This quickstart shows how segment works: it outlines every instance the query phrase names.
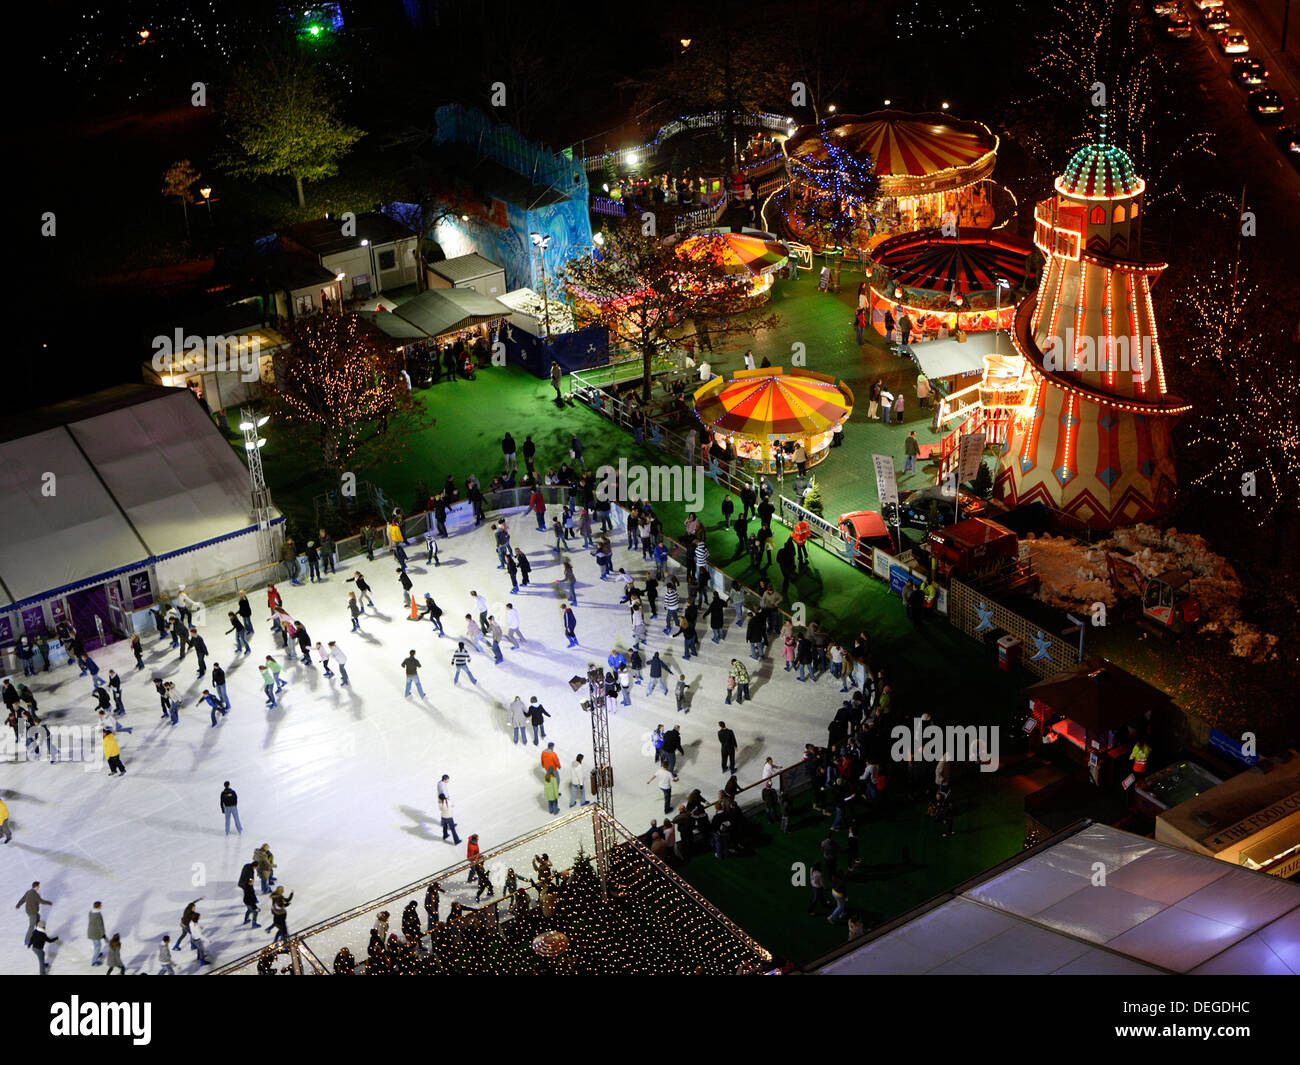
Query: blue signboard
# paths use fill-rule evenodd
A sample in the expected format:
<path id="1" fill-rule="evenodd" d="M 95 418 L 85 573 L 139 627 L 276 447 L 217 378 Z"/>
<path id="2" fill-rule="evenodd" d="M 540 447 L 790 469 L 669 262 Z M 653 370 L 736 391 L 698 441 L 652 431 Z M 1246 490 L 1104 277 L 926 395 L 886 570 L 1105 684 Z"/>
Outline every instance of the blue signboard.
<path id="1" fill-rule="evenodd" d="M 1211 727 L 1209 739 L 1209 746 L 1229 756 L 1247 766 L 1253 766 L 1258 763 L 1258 754 L 1246 754 L 1243 749 L 1242 744 L 1231 737 Z"/>
<path id="2" fill-rule="evenodd" d="M 890 592 L 896 594 L 902 594 L 912 580 L 912 573 L 906 566 L 893 565 L 890 570 Z"/>

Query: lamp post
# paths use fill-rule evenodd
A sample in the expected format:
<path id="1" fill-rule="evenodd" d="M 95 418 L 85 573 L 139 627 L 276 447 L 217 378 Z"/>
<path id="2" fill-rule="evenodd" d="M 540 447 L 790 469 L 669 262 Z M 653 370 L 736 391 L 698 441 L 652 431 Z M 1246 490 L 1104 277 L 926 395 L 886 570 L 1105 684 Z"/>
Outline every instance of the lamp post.
<path id="1" fill-rule="evenodd" d="M 242 408 L 239 428 L 243 433 L 250 477 L 252 507 L 258 532 L 259 552 L 263 562 L 268 563 L 274 561 L 275 550 L 271 527 L 271 502 L 264 478 L 261 456 L 261 449 L 268 441 L 259 435 L 259 430 L 270 420 L 268 415 L 257 416 L 251 408 Z"/>
<path id="2" fill-rule="evenodd" d="M 1011 288 L 1009 280 L 1000 276 L 995 276 L 996 293 L 995 298 L 995 336 L 994 355 L 998 354 L 999 334 L 1001 328 L 1000 321 L 1000 306 L 1002 290 Z"/>
<path id="3" fill-rule="evenodd" d="M 544 254 L 551 241 L 550 236 L 537 232 L 532 232 L 530 236 L 533 244 L 538 250 L 539 263 L 541 268 L 542 286 L 542 291 L 546 337 L 549 342 L 551 336 L 551 328 L 549 316 L 549 300 L 546 268 Z"/>
<path id="4" fill-rule="evenodd" d="M 210 227 L 213 223 L 212 208 L 212 200 L 211 198 L 213 190 L 210 186 L 203 186 L 199 191 L 207 207 L 209 217 Z"/>

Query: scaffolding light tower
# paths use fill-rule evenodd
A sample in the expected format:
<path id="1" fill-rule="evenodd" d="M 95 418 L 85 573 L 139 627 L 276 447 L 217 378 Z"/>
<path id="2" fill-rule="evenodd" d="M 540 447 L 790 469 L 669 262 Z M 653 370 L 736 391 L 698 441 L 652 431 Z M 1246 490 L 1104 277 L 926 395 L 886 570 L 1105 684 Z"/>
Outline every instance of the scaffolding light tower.
<path id="1" fill-rule="evenodd" d="M 258 416 L 251 408 L 241 408 L 241 419 L 239 427 L 244 436 L 244 443 L 250 477 L 252 510 L 257 529 L 260 559 L 264 564 L 275 561 L 276 551 L 271 524 L 271 501 L 264 477 L 260 451 L 267 441 L 259 435 L 259 430 L 270 419 L 266 415 Z"/>
<path id="2" fill-rule="evenodd" d="M 599 815 L 593 818 L 597 871 L 602 884 L 607 885 L 610 855 L 616 843 L 613 827 L 614 816 L 613 803 L 613 772 L 609 734 L 609 720 L 604 670 L 592 662 L 589 666 L 586 678 L 588 697 L 585 707 L 591 715 L 593 754 L 593 796 Z M 573 678 L 581 685 L 580 678 Z"/>

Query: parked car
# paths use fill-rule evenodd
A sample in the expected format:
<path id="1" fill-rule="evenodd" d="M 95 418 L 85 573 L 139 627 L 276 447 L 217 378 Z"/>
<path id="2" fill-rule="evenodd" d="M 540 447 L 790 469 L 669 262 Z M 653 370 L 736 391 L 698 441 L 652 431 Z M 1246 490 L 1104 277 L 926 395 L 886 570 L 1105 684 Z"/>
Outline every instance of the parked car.
<path id="1" fill-rule="evenodd" d="M 1229 29 L 1218 32 L 1217 41 L 1221 50 L 1225 55 L 1232 54 L 1242 54 L 1250 52 L 1250 46 L 1245 34 L 1238 30 Z"/>
<path id="2" fill-rule="evenodd" d="M 1206 9 L 1201 16 L 1201 22 L 1204 28 L 1211 31 L 1220 31 L 1230 28 L 1232 19 L 1229 9 L 1223 7 Z"/>
<path id="3" fill-rule="evenodd" d="M 1152 6 L 1153 11 L 1156 15 L 1164 18 L 1168 18 L 1175 13 L 1183 10 L 1183 5 L 1181 0 L 1155 0 Z"/>
<path id="4" fill-rule="evenodd" d="M 1239 85 L 1247 87 L 1261 86 L 1267 83 L 1269 78 L 1269 71 L 1264 65 L 1263 61 L 1255 57 L 1240 57 L 1232 60 L 1232 75 Z"/>
<path id="5" fill-rule="evenodd" d="M 920 530 L 928 529 L 931 504 L 936 502 L 939 521 L 944 526 L 954 521 L 954 500 L 944 494 L 941 486 L 932 486 L 925 489 L 901 492 L 899 496 L 901 519 L 896 522 L 893 504 L 884 504 L 881 512 L 886 522 Z M 978 496 L 961 490 L 960 495 L 960 508 L 962 518 L 987 516 L 989 507 L 986 502 Z"/>
<path id="6" fill-rule="evenodd" d="M 1224 0 L 1194 0 L 1197 10 L 1203 12 L 1210 9 L 1224 7 Z"/>
<path id="7" fill-rule="evenodd" d="M 1284 126 L 1277 132 L 1276 139 L 1277 145 L 1293 166 L 1300 170 L 1300 129 L 1295 126 Z"/>
<path id="8" fill-rule="evenodd" d="M 839 515 L 839 529 L 851 548 L 853 562 L 869 570 L 873 568 L 873 550 L 878 548 L 888 554 L 897 554 L 897 547 L 881 515 L 874 511 L 863 510 Z"/>
<path id="9" fill-rule="evenodd" d="M 1192 35 L 1192 27 L 1188 16 L 1181 10 L 1166 18 L 1166 33 L 1171 37 L 1187 39 Z"/>
<path id="10" fill-rule="evenodd" d="M 1247 93 L 1247 108 L 1257 121 L 1280 121 L 1285 109 L 1279 93 L 1275 90 L 1268 88 L 1259 88 Z"/>

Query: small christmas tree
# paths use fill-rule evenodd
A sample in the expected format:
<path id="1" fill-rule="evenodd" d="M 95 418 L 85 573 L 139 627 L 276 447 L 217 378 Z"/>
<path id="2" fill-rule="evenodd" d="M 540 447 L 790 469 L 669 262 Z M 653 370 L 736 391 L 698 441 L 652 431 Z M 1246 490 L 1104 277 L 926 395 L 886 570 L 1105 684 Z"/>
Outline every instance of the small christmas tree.
<path id="1" fill-rule="evenodd" d="M 808 487 L 803 498 L 803 507 L 819 517 L 823 515 L 824 505 L 819 484 L 815 476 L 810 478 Z"/>
<path id="2" fill-rule="evenodd" d="M 993 487 L 993 478 L 990 468 L 985 464 L 981 463 L 973 483 L 974 493 L 980 497 L 986 499 L 990 497 Z"/>

